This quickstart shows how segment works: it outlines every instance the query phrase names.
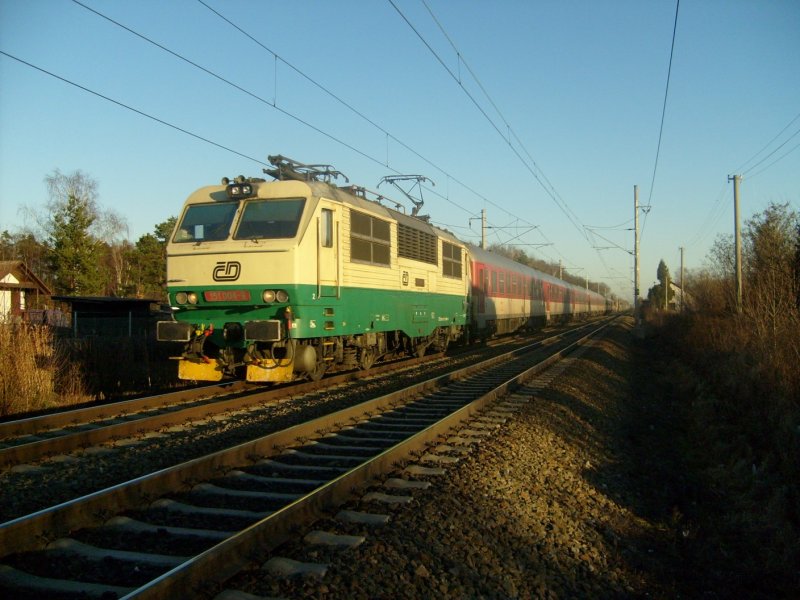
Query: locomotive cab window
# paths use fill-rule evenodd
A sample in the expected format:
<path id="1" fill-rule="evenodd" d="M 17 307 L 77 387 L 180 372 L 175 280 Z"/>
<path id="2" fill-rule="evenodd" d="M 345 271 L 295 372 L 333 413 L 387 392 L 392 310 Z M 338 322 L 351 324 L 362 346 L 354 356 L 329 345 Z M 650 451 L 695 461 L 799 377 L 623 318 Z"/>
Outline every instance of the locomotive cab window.
<path id="1" fill-rule="evenodd" d="M 363 213 L 351 211 L 351 260 L 359 261 L 388 267 L 391 263 L 391 248 L 390 223 Z"/>
<path id="2" fill-rule="evenodd" d="M 253 239 L 263 239 L 292 238 L 296 236 L 306 199 L 283 199 L 281 200 L 254 200 L 246 202 L 242 216 L 234 238 L 238 240 Z"/>
<path id="3" fill-rule="evenodd" d="M 462 257 L 461 248 L 455 245 L 442 241 L 443 259 L 443 275 L 446 276 L 460 279 L 462 276 Z"/>
<path id="4" fill-rule="evenodd" d="M 234 202 L 203 204 L 190 205 L 187 209 L 173 239 L 174 242 L 179 243 L 209 241 L 219 241 L 227 239 L 238 204 Z"/>

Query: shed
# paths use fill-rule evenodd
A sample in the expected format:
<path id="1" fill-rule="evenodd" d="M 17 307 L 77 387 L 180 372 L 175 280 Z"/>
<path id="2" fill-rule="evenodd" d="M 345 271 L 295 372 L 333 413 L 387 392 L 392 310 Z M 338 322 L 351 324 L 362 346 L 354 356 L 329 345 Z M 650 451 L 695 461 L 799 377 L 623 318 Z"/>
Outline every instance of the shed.
<path id="1" fill-rule="evenodd" d="M 146 337 L 155 331 L 155 322 L 160 318 L 166 318 L 158 299 L 106 297 L 93 297 L 53 296 L 53 300 L 69 304 L 72 314 L 71 325 L 73 337 L 89 337 L 93 336 L 114 337 Z"/>
<path id="2" fill-rule="evenodd" d="M 45 283 L 31 271 L 23 261 L 0 261 L 0 321 L 7 320 L 11 318 L 23 318 L 32 298 L 49 298 L 52 292 Z"/>

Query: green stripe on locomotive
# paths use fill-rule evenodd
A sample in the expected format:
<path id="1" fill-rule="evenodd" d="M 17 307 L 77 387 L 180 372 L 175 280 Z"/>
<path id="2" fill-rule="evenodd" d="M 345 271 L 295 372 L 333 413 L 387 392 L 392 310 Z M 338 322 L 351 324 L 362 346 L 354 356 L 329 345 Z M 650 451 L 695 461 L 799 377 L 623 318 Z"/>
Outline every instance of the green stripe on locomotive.
<path id="1" fill-rule="evenodd" d="M 286 306 L 291 308 L 291 338 L 298 339 L 352 335 L 375 332 L 401 331 L 411 338 L 431 335 L 436 327 L 466 324 L 467 314 L 464 298 L 457 295 L 424 293 L 405 291 L 341 287 L 337 292 L 336 286 L 322 286 L 322 295 L 318 298 L 319 287 L 312 285 L 294 285 L 270 284 L 270 288 L 286 290 L 290 296 L 287 303 L 257 304 L 252 299 L 260 299 L 264 286 L 205 286 L 201 288 L 181 287 L 181 291 L 196 291 L 199 304 L 180 308 L 175 314 L 176 320 L 207 329 L 212 324 L 215 332 L 210 336 L 212 342 L 221 347 L 245 347 L 247 340 L 229 342 L 223 338 L 223 328 L 226 323 L 276 319 L 287 322 Z M 208 302 L 205 298 L 209 292 L 239 292 L 248 291 L 250 300 Z"/>

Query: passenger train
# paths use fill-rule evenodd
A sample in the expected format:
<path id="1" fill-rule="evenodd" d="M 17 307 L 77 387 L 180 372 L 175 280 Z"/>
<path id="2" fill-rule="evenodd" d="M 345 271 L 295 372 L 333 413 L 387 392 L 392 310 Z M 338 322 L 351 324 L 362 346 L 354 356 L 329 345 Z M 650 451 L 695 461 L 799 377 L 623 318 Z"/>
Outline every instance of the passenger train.
<path id="1" fill-rule="evenodd" d="M 319 379 L 326 371 L 370 367 L 375 361 L 403 355 L 423 355 L 428 349 L 445 350 L 451 342 L 481 338 L 582 315 L 601 314 L 607 309 L 604 297 L 465 242 L 420 218 L 383 205 L 381 195 L 371 199 L 364 188 L 334 185 L 331 180 L 342 175 L 328 165 L 305 165 L 281 156 L 270 156 L 272 168 L 263 170 L 274 180 L 241 177 L 199 189 L 189 196 L 167 247 L 167 288 L 175 319 L 157 323 L 158 340 L 184 343 L 178 369 L 180 379 L 214 381 L 233 376 L 255 382 L 283 382 L 301 378 Z"/>

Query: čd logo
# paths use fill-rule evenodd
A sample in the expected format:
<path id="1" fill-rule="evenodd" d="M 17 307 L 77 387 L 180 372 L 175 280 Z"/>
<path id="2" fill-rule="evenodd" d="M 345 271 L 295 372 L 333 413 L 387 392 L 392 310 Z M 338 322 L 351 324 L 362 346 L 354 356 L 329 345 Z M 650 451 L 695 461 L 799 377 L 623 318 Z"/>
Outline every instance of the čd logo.
<path id="1" fill-rule="evenodd" d="M 237 261 L 230 261 L 226 262 L 217 262 L 212 274 L 214 281 L 234 281 L 239 278 L 241 270 L 241 264 Z"/>

